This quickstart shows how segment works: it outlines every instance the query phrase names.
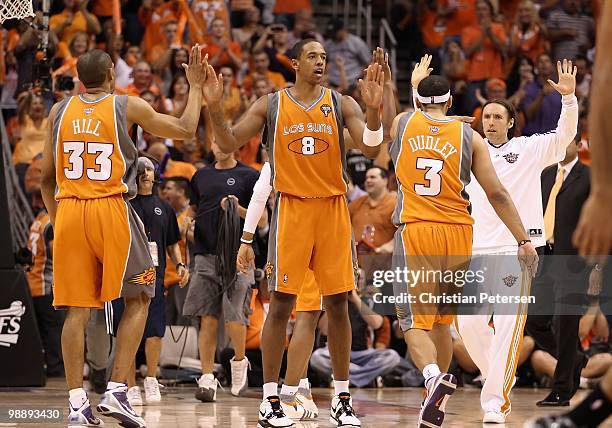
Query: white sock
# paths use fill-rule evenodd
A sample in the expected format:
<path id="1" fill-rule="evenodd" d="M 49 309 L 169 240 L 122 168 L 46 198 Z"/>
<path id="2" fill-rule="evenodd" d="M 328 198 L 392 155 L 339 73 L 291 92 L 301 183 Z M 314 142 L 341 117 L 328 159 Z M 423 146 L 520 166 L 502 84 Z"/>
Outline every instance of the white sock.
<path id="1" fill-rule="evenodd" d="M 283 384 L 281 388 L 281 390 L 280 394 L 283 395 L 288 395 L 292 396 L 296 394 L 298 390 L 299 386 L 289 386 L 285 384 Z"/>
<path id="2" fill-rule="evenodd" d="M 425 385 L 428 389 L 430 379 L 432 379 L 441 373 L 441 372 L 437 364 L 429 364 L 424 367 L 423 371 L 423 375 L 425 379 Z"/>
<path id="3" fill-rule="evenodd" d="M 264 383 L 263 388 L 263 398 L 265 399 L 271 396 L 277 396 L 278 394 L 278 383 L 276 382 L 267 382 L 269 383 Z"/>
<path id="4" fill-rule="evenodd" d="M 70 403 L 73 408 L 78 410 L 87 400 L 87 394 L 83 388 L 77 388 L 69 390 L 69 399 Z"/>
<path id="5" fill-rule="evenodd" d="M 310 389 L 310 384 L 308 378 L 303 378 L 305 379 L 300 379 L 299 386 L 299 388 L 308 389 Z"/>
<path id="6" fill-rule="evenodd" d="M 334 380 L 334 387 L 335 391 L 334 394 L 337 395 L 341 393 L 348 392 L 349 392 L 349 380 L 340 381 L 338 380 Z"/>
<path id="7" fill-rule="evenodd" d="M 126 384 L 117 382 L 109 381 L 107 387 L 107 391 L 112 390 L 119 388 L 126 388 Z"/>

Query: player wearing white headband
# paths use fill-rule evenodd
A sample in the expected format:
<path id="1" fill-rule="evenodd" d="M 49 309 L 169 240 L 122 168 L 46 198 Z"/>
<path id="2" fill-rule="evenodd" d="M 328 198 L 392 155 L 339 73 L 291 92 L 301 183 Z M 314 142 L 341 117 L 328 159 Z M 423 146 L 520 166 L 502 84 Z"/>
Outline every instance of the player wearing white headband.
<path id="1" fill-rule="evenodd" d="M 416 69 L 423 77 L 418 84 L 417 106 L 421 109 L 411 113 L 401 113 L 393 120 L 390 130 L 390 153 L 395 166 L 398 188 L 397 206 L 392 219 L 398 227 L 395 238 L 393 271 L 419 270 L 428 273 L 409 283 L 396 278 L 393 286 L 397 300 L 396 311 L 412 360 L 423 373 L 427 394 L 420 411 L 419 426 L 440 427 L 444 418 L 446 402 L 457 386 L 456 378 L 447 372 L 452 356 L 452 341 L 449 327 L 455 317 L 452 303 L 459 296 L 456 284 L 446 278 L 460 278 L 469 264 L 472 246 L 472 223 L 469 199 L 464 190 L 473 172 L 498 216 L 511 232 L 518 247 L 518 256 L 528 272 L 533 274 L 537 265 L 537 253 L 532 245 L 510 196 L 495 174 L 485 143 L 482 138 L 466 124 L 445 116 L 452 103 L 449 81 L 440 76 L 429 76 L 428 61 L 425 57 Z M 386 127 L 389 123 L 387 111 L 384 121 Z M 444 281 L 439 280 L 440 274 L 444 274 Z"/>

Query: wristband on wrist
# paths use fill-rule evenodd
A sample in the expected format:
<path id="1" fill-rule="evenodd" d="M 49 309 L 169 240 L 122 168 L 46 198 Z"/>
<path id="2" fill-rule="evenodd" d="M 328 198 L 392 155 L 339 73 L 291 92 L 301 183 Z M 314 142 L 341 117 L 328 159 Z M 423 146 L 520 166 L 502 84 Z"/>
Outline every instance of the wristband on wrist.
<path id="1" fill-rule="evenodd" d="M 241 243 L 247 244 L 251 244 L 253 243 L 253 239 L 248 240 L 244 238 L 241 237 L 240 240 Z"/>
<path id="2" fill-rule="evenodd" d="M 527 239 L 528 240 L 522 240 L 518 242 L 518 247 L 520 247 L 526 244 L 527 243 L 531 243 L 531 240 Z"/>
<path id="3" fill-rule="evenodd" d="M 186 268 L 186 265 L 182 262 L 180 262 L 176 264 L 176 269 L 178 269 L 180 267 Z"/>

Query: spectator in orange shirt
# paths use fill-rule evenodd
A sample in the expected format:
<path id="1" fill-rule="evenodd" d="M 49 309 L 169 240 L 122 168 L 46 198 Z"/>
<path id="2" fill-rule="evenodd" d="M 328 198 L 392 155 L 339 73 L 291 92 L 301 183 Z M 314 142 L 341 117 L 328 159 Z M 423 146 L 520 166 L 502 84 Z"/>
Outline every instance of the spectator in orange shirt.
<path id="1" fill-rule="evenodd" d="M 78 76 L 76 65 L 78 58 L 88 50 L 89 40 L 87 33 L 81 32 L 77 32 L 70 43 L 69 48 L 69 53 L 64 59 L 62 66 L 53 72 L 52 75 L 54 77 L 58 75 L 65 75 L 77 78 Z"/>
<path id="2" fill-rule="evenodd" d="M 494 77 L 504 79 L 503 60 L 506 50 L 507 36 L 502 25 L 492 21 L 494 10 L 489 0 L 478 0 L 476 5 L 477 11 L 478 24 L 464 29 L 462 35 L 462 44 L 469 63 L 467 72 L 468 84 L 464 107 L 465 111 L 470 112 L 477 106 L 478 102 L 475 96 L 476 89 L 484 90 L 487 79 Z"/>
<path id="3" fill-rule="evenodd" d="M 160 95 L 160 90 L 153 82 L 153 75 L 149 63 L 143 60 L 139 60 L 133 67 L 133 83 L 126 88 L 125 89 L 126 93 L 130 95 L 139 96 L 144 90 L 148 90 L 157 95 Z"/>
<path id="4" fill-rule="evenodd" d="M 540 22 L 538 13 L 532 0 L 525 0 L 519 4 L 516 23 L 512 28 L 510 37 L 509 54 L 512 58 L 520 55 L 530 58 L 534 63 L 539 54 L 545 51 L 547 46 L 546 35 L 546 27 Z"/>
<path id="5" fill-rule="evenodd" d="M 459 40 L 463 29 L 477 24 L 476 5 L 476 0 L 437 0 L 438 6 L 437 12 L 438 18 L 444 18 L 445 28 L 445 37 L 450 37 Z"/>
<path id="6" fill-rule="evenodd" d="M 241 93 L 241 90 L 234 85 L 234 72 L 230 67 L 226 66 L 219 69 L 223 77 L 223 103 L 224 117 L 233 123 L 241 116 L 244 111 L 245 107 Z"/>
<path id="7" fill-rule="evenodd" d="M 181 15 L 178 2 L 174 1 L 165 3 L 164 0 L 144 0 L 142 5 L 138 12 L 138 16 L 141 23 L 145 28 L 145 32 L 142 41 L 143 52 L 148 53 L 156 45 L 163 42 L 164 38 L 161 28 L 164 23 L 172 20 L 177 21 Z"/>
<path id="8" fill-rule="evenodd" d="M 160 172 L 162 178 L 181 177 L 191 180 L 192 176 L 195 174 L 196 170 L 195 166 L 189 163 L 185 162 L 172 160 L 167 146 L 162 142 L 154 142 L 148 148 L 147 153 L 152 157 L 157 160 L 160 166 Z"/>
<path id="9" fill-rule="evenodd" d="M 229 40 L 230 34 L 229 30 L 230 24 L 229 15 L 225 1 L 221 0 L 194 0 L 191 4 L 191 8 L 196 19 L 198 25 L 204 33 L 205 39 L 208 42 L 210 35 L 206 33 L 212 26 L 214 19 L 221 19 L 225 25 L 224 30 L 224 34 Z M 197 40 L 192 37 L 190 41 L 193 45 Z"/>
<path id="10" fill-rule="evenodd" d="M 242 86 L 247 93 L 247 94 L 251 94 L 253 82 L 256 77 L 265 77 L 273 86 L 274 90 L 282 89 L 286 87 L 286 81 L 281 73 L 274 72 L 269 70 L 270 62 L 268 55 L 264 50 L 258 50 L 253 52 L 252 57 L 253 67 L 251 73 L 245 77 Z"/>
<path id="11" fill-rule="evenodd" d="M 164 36 L 164 40 L 161 42 L 153 46 L 147 53 L 147 59 L 155 71 L 161 71 L 165 69 L 169 66 L 172 55 L 174 51 L 182 47 L 180 44 L 176 44 L 178 25 L 176 20 L 169 20 L 162 25 L 162 32 Z"/>
<path id="12" fill-rule="evenodd" d="M 87 9 L 88 0 L 64 0 L 64 8 L 61 13 L 51 16 L 49 20 L 49 28 L 54 31 L 60 41 L 69 44 L 77 32 L 84 32 L 90 35 L 98 35 L 101 31 L 101 26 L 96 16 L 89 12 Z"/>
<path id="13" fill-rule="evenodd" d="M 208 61 L 217 70 L 224 66 L 228 66 L 237 71 L 241 66 L 242 52 L 238 43 L 229 40 L 226 34 L 226 25 L 224 20 L 220 18 L 215 18 L 212 22 L 211 29 L 212 40 L 202 48 L 202 54 L 209 54 Z"/>

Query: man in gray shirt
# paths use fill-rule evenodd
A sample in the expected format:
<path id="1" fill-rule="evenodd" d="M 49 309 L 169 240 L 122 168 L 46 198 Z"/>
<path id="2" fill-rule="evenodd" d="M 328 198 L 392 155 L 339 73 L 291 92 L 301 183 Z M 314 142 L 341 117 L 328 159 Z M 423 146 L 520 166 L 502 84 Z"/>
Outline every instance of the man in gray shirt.
<path id="1" fill-rule="evenodd" d="M 562 8 L 551 12 L 547 21 L 547 25 L 549 32 L 549 38 L 552 44 L 553 61 L 557 61 L 566 58 L 572 60 L 576 59 L 579 54 L 585 54 L 594 45 L 595 27 L 593 19 L 585 14 L 580 12 L 580 0 L 561 0 Z"/>
<path id="2" fill-rule="evenodd" d="M 371 54 L 370 50 L 364 41 L 355 35 L 350 33 L 341 19 L 332 19 L 328 24 L 325 48 L 328 56 L 327 63 L 330 64 L 329 71 L 329 80 L 332 85 L 337 86 L 341 85 L 339 69 L 335 64 L 336 58 L 340 56 L 344 59 L 344 66 L 348 85 L 355 83 L 363 75 L 363 70 L 369 63 L 371 58 Z"/>

